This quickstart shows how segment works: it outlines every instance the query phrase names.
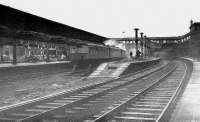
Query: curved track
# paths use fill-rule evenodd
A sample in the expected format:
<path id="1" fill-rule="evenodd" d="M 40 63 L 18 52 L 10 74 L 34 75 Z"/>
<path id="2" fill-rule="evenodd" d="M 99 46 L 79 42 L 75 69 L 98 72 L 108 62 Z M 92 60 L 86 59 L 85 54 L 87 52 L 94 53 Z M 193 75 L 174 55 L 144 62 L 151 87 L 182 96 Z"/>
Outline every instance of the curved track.
<path id="1" fill-rule="evenodd" d="M 114 108 L 103 115 L 91 121 L 92 122 L 159 122 L 164 114 L 168 108 L 171 102 L 173 102 L 174 98 L 176 97 L 177 93 L 181 87 L 182 81 L 183 81 L 186 74 L 187 68 L 186 64 L 182 62 L 176 62 L 177 66 L 177 68 L 167 77 L 163 79 L 161 79 L 148 87 L 148 88 L 141 90 L 141 92 L 135 95 L 130 96 L 126 101 L 119 105 Z"/>
<path id="2" fill-rule="evenodd" d="M 9 122 L 13 122 L 17 121 L 24 122 L 51 122 L 72 121 L 72 122 L 100 120 L 117 108 L 142 92 L 147 89 L 151 86 L 167 76 L 176 68 L 176 64 L 177 63 L 173 62 L 164 67 L 158 67 L 147 70 L 134 75 L 128 75 L 121 78 L 108 82 L 86 87 L 67 93 L 60 94 L 55 96 L 37 101 L 35 101 L 22 105 L 13 107 L 6 109 L 0 111 L 0 121 Z"/>

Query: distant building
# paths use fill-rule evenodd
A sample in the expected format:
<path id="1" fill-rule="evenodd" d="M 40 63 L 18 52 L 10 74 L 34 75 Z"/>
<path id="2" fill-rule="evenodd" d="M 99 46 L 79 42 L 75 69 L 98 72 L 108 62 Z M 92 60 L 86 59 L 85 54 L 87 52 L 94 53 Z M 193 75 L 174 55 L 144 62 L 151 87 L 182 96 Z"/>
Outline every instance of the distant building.
<path id="1" fill-rule="evenodd" d="M 170 51 L 170 53 L 174 55 L 178 54 L 181 56 L 185 56 L 200 57 L 200 22 L 195 22 L 191 21 L 191 24 L 189 28 L 190 30 L 189 32 L 185 34 L 180 36 L 164 37 L 148 37 L 145 39 L 142 40 L 145 41 L 145 45 L 144 47 L 146 55 L 152 55 L 155 53 L 153 52 L 158 52 L 164 49 L 168 50 L 166 51 Z M 129 52 L 135 52 L 135 38 L 133 37 L 129 37 L 125 38 L 111 38 L 121 43 L 126 45 L 127 54 L 128 56 Z M 139 47 L 139 51 L 141 48 L 141 47 Z M 139 37 L 139 41 L 141 40 Z M 140 44 L 138 45 L 140 46 Z"/>
<path id="2" fill-rule="evenodd" d="M 189 51 L 191 56 L 199 59 L 200 57 L 200 47 L 199 49 L 200 45 L 200 22 L 195 22 L 191 21 L 190 29 L 190 33 L 189 31 L 191 37 L 189 43 Z"/>

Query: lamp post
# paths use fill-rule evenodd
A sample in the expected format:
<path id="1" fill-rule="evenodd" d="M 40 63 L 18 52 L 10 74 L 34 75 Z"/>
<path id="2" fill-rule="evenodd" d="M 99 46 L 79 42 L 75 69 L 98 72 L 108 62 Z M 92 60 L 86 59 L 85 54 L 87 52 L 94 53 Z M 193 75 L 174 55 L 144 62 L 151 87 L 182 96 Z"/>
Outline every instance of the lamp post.
<path id="1" fill-rule="evenodd" d="M 143 44 L 144 46 L 143 41 L 143 34 L 145 33 L 141 32 L 140 35 L 141 36 L 140 40 L 141 52 L 142 56 L 144 56 L 144 51 Z"/>
<path id="2" fill-rule="evenodd" d="M 125 30 L 124 32 L 123 30 L 122 35 L 124 39 L 124 44 L 126 40 L 125 39 Z"/>
<path id="3" fill-rule="evenodd" d="M 146 42 L 146 49 L 147 55 L 149 58 L 151 51 L 151 46 L 150 42 L 151 42 L 147 37 L 146 35 L 145 39 L 146 37 L 145 41 L 146 40 L 145 44 Z"/>
<path id="4" fill-rule="evenodd" d="M 145 34 L 144 37 L 144 42 L 143 40 L 144 44 L 144 56 L 145 58 L 147 54 L 147 50 L 146 39 L 147 38 Z"/>
<path id="5" fill-rule="evenodd" d="M 126 41 L 125 36 L 125 31 L 122 32 L 122 36 L 123 40 L 122 38 L 122 43 L 127 51 Z"/>
<path id="6" fill-rule="evenodd" d="M 138 34 L 139 28 L 135 28 L 134 31 L 135 29 L 135 38 L 136 50 L 136 56 L 137 58 L 138 46 Z"/>
<path id="7" fill-rule="evenodd" d="M 149 38 L 148 42 L 149 40 L 149 56 L 151 57 L 153 54 L 153 43 Z"/>

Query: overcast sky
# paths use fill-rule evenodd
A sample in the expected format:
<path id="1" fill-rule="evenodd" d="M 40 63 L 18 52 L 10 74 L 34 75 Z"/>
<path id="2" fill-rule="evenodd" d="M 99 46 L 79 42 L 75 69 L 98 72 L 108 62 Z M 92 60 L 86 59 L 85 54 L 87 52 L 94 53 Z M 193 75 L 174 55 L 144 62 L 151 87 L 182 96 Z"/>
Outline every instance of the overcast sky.
<path id="1" fill-rule="evenodd" d="M 148 36 L 170 36 L 183 35 L 189 31 L 190 20 L 192 19 L 195 21 L 200 21 L 200 0 L 0 0 L 0 4 L 6 5 L 46 18 L 78 28 L 94 33 L 107 37 L 115 37 L 134 36 L 133 28 L 137 27 Z M 123 31 L 127 32 L 123 35 L 122 33 Z"/>

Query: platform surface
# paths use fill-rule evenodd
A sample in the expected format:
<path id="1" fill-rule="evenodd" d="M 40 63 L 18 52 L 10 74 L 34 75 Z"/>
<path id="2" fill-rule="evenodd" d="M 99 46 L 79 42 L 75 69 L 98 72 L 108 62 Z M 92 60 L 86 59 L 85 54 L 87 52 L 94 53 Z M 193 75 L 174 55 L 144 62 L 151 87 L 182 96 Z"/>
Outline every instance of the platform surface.
<path id="1" fill-rule="evenodd" d="M 200 122 L 200 62 L 193 61 L 194 65 L 193 66 L 193 71 L 190 80 L 187 85 L 185 90 L 183 94 L 179 100 L 173 113 L 171 117 L 170 122 Z"/>
<path id="2" fill-rule="evenodd" d="M 70 63 L 70 61 L 56 61 L 52 62 L 43 62 L 29 63 L 18 63 L 15 65 L 14 65 L 11 63 L 4 63 L 0 64 L 0 68 L 3 67 L 12 67 L 25 66 L 39 65 L 51 64 L 64 63 Z"/>

